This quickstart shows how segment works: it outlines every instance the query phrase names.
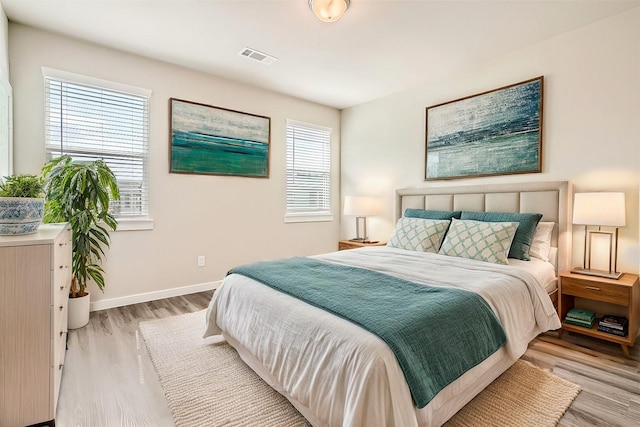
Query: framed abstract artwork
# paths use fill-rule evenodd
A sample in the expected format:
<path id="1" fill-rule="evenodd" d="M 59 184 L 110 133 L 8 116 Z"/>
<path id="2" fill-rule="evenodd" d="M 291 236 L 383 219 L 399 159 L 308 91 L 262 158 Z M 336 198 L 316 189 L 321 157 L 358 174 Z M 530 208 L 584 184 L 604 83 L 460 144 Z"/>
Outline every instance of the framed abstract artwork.
<path id="1" fill-rule="evenodd" d="M 222 175 L 267 178 L 269 174 L 270 128 L 270 118 L 263 116 L 172 98 L 170 98 L 170 173 Z"/>
<path id="2" fill-rule="evenodd" d="M 510 174 L 541 173 L 542 155 L 543 76 L 478 94 L 443 103 L 426 108 L 425 180 L 438 180 Z"/>

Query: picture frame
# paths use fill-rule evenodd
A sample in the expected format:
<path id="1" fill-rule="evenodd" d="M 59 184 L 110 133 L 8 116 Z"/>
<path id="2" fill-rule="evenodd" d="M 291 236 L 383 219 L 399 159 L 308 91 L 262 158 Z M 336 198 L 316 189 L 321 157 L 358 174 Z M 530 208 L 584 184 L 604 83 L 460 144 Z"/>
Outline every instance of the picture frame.
<path id="1" fill-rule="evenodd" d="M 425 180 L 442 180 L 513 174 L 538 173 L 542 172 L 543 90 L 544 76 L 534 78 L 489 91 L 426 107 L 425 153 Z"/>
<path id="2" fill-rule="evenodd" d="M 234 176 L 265 178 L 269 178 L 270 136 L 270 117 L 174 98 L 169 98 L 169 128 L 170 140 L 169 149 L 170 173 Z"/>

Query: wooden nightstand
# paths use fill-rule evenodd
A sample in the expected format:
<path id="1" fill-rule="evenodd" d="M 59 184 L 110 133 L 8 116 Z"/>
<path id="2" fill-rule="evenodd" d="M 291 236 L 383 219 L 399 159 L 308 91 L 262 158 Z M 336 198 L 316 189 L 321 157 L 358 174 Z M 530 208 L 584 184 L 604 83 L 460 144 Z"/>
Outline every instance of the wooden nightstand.
<path id="1" fill-rule="evenodd" d="M 338 250 L 344 250 L 353 249 L 371 246 L 385 246 L 387 242 L 382 242 L 376 241 L 364 243 L 363 242 L 347 240 L 340 240 L 338 243 Z"/>
<path id="2" fill-rule="evenodd" d="M 618 280 L 609 279 L 566 272 L 559 275 L 559 315 L 562 322 L 561 336 L 563 330 L 575 332 L 621 344 L 624 354 L 629 355 L 629 347 L 634 345 L 640 326 L 640 288 L 638 275 L 626 273 Z M 598 318 L 591 329 L 566 323 L 564 319 L 568 311 L 574 307 L 574 297 L 579 297 L 591 300 L 609 303 L 624 307 L 625 315 L 629 320 L 629 332 L 626 338 L 598 331 L 597 328 Z"/>

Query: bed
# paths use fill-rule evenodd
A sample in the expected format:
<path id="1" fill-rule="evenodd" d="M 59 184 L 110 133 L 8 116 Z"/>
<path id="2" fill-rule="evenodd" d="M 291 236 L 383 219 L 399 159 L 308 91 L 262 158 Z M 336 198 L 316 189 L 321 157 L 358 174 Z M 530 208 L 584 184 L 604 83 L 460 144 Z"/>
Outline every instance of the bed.
<path id="1" fill-rule="evenodd" d="M 257 281 L 247 271 L 228 275 L 215 293 L 208 310 L 205 336 L 222 335 L 236 349 L 243 360 L 272 387 L 287 398 L 313 426 L 440 426 L 517 360 L 525 351 L 529 342 L 540 333 L 560 326 L 552 301 L 558 271 L 563 271 L 569 266 L 570 242 L 569 212 L 570 186 L 567 182 L 550 182 L 479 186 L 402 189 L 396 191 L 396 216 L 400 222 L 407 209 L 439 211 L 503 212 L 514 213 L 537 212 L 543 215 L 539 222 L 553 223 L 549 240 L 549 262 L 536 259 L 529 261 L 512 260 L 506 265 L 396 247 L 373 247 L 325 254 L 310 258 L 312 263 L 328 264 L 337 269 L 353 268 L 366 270 L 420 287 L 429 287 L 445 292 L 462 290 L 481 298 L 502 325 L 506 338 L 505 343 L 451 381 L 437 389 L 424 401 L 417 399 L 414 381 L 410 381 L 406 369 L 394 347 L 379 336 L 348 320 Z M 431 348 L 427 359 L 444 360 L 452 354 L 451 348 Z M 453 351 L 463 353 L 462 339 L 451 339 Z M 453 230 L 451 221 L 447 234 Z"/>

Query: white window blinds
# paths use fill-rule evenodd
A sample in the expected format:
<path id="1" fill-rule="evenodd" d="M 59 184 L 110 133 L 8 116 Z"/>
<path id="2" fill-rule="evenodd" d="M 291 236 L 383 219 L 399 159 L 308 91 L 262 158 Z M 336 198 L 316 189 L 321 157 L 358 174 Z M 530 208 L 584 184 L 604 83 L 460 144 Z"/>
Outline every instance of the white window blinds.
<path id="1" fill-rule="evenodd" d="M 121 199 L 112 203 L 111 207 L 114 215 L 119 218 L 147 218 L 149 213 L 148 182 L 149 96 L 136 94 L 50 76 L 45 73 L 45 140 L 47 159 L 69 154 L 74 160 L 92 161 L 98 159 L 104 160 L 115 174 L 119 187 Z M 114 83 L 114 87 L 123 87 Z"/>
<path id="2" fill-rule="evenodd" d="M 291 120 L 287 120 L 287 191 L 286 210 L 288 215 L 292 214 L 307 215 L 330 215 L 331 187 L 330 183 L 331 165 L 331 154 L 330 149 L 331 129 L 323 127 Z"/>

